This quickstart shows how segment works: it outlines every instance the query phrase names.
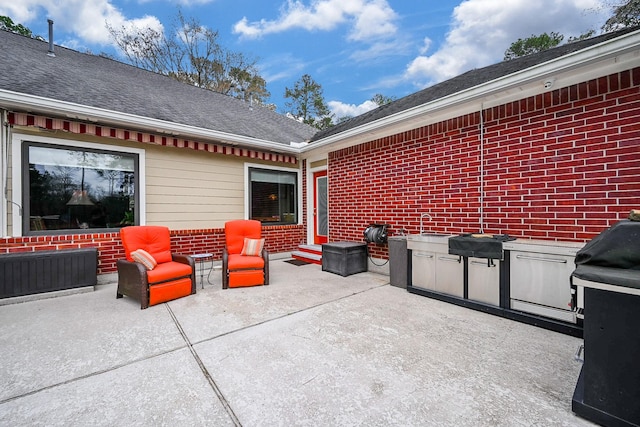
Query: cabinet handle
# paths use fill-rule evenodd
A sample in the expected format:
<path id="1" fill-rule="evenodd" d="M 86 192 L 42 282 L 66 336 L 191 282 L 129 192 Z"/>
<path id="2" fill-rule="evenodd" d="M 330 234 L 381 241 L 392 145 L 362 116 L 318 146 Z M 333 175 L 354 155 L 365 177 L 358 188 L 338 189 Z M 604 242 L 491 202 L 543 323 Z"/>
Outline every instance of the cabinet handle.
<path id="1" fill-rule="evenodd" d="M 556 263 L 561 263 L 566 264 L 568 260 L 562 259 L 556 259 L 540 257 L 523 255 L 516 255 L 516 259 L 531 260 L 547 262 Z"/>
<path id="2" fill-rule="evenodd" d="M 490 266 L 488 262 L 473 261 L 470 261 L 470 264 L 486 266 L 487 267 L 496 267 L 496 264 L 492 263 L 491 262 Z"/>
<path id="3" fill-rule="evenodd" d="M 460 258 L 442 257 L 437 258 L 442 261 L 450 262 L 461 263 Z"/>
<path id="4" fill-rule="evenodd" d="M 432 258 L 434 258 L 434 256 L 430 254 L 426 254 L 420 253 L 418 252 L 417 254 L 415 251 L 413 255 L 417 257 Z"/>

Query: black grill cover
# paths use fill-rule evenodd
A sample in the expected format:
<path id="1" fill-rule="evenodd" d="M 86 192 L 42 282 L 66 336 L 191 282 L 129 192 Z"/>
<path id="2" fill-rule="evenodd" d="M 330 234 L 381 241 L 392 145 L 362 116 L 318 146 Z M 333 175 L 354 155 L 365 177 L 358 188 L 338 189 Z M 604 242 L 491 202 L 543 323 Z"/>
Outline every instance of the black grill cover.
<path id="1" fill-rule="evenodd" d="M 575 258 L 576 268 L 571 276 L 590 281 L 609 284 L 632 288 L 640 288 L 640 222 L 624 220 L 617 223 L 594 238 L 578 251 Z"/>
<path id="2" fill-rule="evenodd" d="M 448 250 L 449 254 L 470 257 L 496 259 L 503 259 L 502 241 L 499 240 L 492 237 L 474 237 L 471 235 L 462 235 L 460 236 L 450 237 L 448 240 Z"/>
<path id="3" fill-rule="evenodd" d="M 589 242 L 581 249 L 577 252 L 575 260 L 576 265 L 582 265 L 582 264 L 614 268 L 633 269 L 640 269 L 640 222 L 627 220 L 622 220 L 601 233 Z"/>

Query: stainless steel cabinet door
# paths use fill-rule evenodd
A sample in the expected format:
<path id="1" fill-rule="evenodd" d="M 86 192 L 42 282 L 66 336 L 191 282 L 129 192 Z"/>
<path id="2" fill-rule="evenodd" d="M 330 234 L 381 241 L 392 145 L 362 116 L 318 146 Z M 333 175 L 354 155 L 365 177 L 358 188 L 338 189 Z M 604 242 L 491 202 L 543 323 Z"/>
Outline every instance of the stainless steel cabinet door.
<path id="1" fill-rule="evenodd" d="M 492 305 L 499 306 L 500 301 L 499 284 L 500 277 L 499 270 L 499 261 L 493 260 L 490 264 L 488 259 L 474 258 L 468 258 L 468 299 L 486 303 Z"/>
<path id="2" fill-rule="evenodd" d="M 436 269 L 435 290 L 442 293 L 463 298 L 464 278 L 464 265 L 461 257 L 453 255 L 443 254 L 436 253 Z"/>
<path id="3" fill-rule="evenodd" d="M 510 293 L 512 299 L 568 310 L 571 299 L 570 277 L 574 267 L 574 257 L 561 255 L 556 255 L 527 252 L 511 251 L 510 260 Z"/>
<path id="4" fill-rule="evenodd" d="M 426 252 L 414 250 L 412 252 L 412 286 L 431 290 L 435 290 L 435 254 L 432 252 Z"/>

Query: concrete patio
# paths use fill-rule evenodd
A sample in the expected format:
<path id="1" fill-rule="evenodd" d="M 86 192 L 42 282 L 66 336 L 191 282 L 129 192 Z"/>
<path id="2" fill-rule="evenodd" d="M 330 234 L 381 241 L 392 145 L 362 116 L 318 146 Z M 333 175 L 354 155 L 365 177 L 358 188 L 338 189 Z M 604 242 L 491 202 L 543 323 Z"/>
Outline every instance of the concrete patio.
<path id="1" fill-rule="evenodd" d="M 138 303 L 128 298 L 116 300 L 116 283 L 101 284 L 92 292 L 0 306 L 0 426 L 116 425 L 221 426 L 361 425 L 370 426 L 582 426 L 593 425 L 571 413 L 571 399 L 581 366 L 573 356 L 582 340 L 408 293 L 389 284 L 389 277 L 369 272 L 345 277 L 322 271 L 319 265 L 294 266 L 281 260 L 271 260 L 271 286 L 222 290 L 219 270 L 196 295 L 141 310 Z"/>

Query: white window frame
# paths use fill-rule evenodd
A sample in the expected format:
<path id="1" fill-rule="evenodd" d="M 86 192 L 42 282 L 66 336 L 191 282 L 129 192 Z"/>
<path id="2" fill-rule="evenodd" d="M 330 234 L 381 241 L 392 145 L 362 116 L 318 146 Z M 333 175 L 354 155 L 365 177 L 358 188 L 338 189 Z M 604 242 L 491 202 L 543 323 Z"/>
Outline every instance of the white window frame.
<path id="1" fill-rule="evenodd" d="M 38 136 L 21 133 L 12 133 L 12 142 L 11 146 L 12 158 L 12 183 L 11 187 L 14 200 L 18 194 L 20 197 L 19 203 L 22 207 L 22 147 L 25 142 L 33 142 L 51 144 L 73 148 L 85 148 L 106 151 L 136 154 L 138 155 L 138 179 L 139 193 L 138 197 L 139 203 L 139 211 L 140 225 L 146 224 L 146 208 L 145 185 L 146 168 L 145 165 L 145 150 L 136 148 L 81 141 Z M 17 237 L 23 236 L 22 223 L 22 218 L 18 209 L 12 209 L 12 236 Z M 73 230 L 68 230 L 69 233 L 73 233 Z"/>

